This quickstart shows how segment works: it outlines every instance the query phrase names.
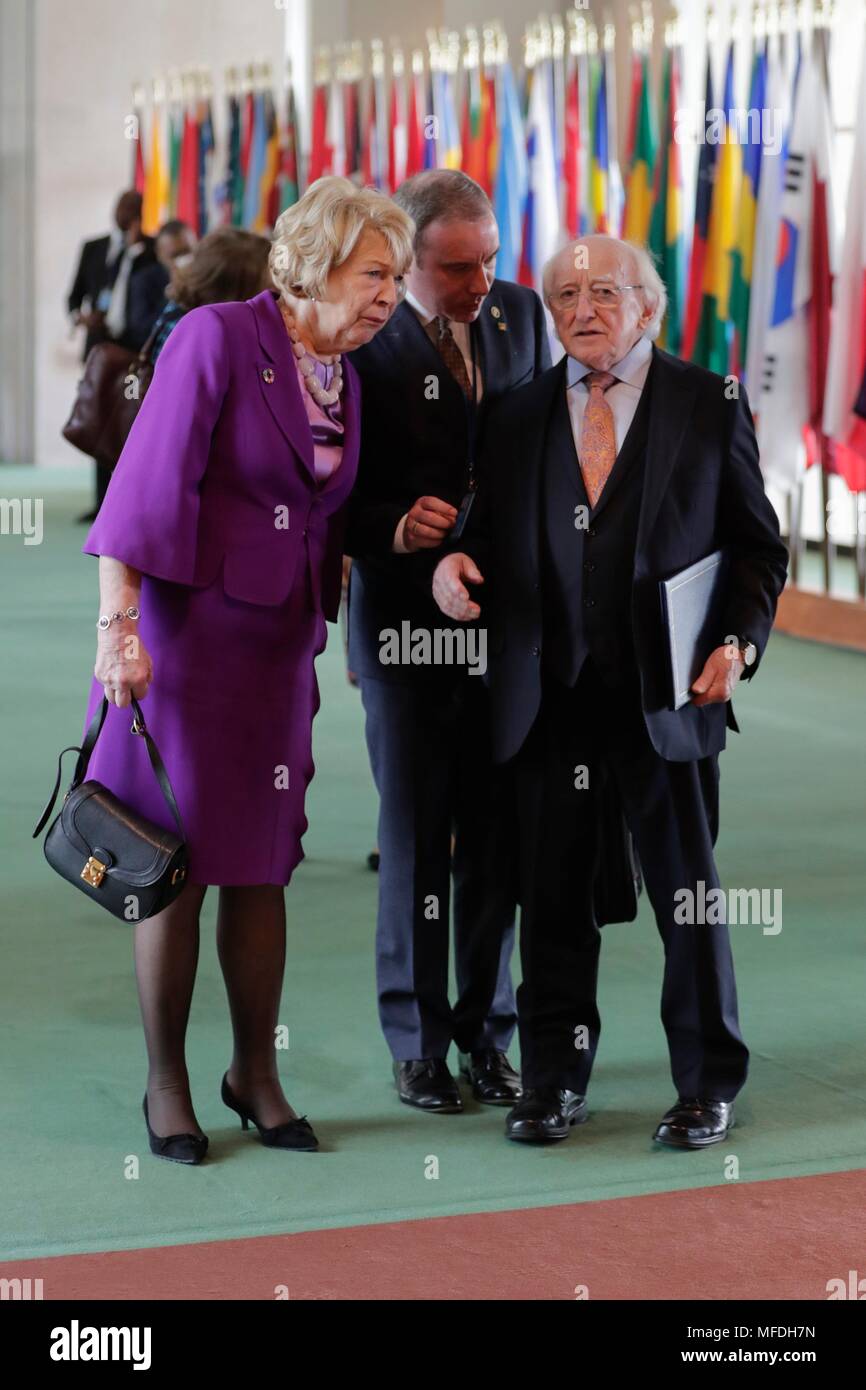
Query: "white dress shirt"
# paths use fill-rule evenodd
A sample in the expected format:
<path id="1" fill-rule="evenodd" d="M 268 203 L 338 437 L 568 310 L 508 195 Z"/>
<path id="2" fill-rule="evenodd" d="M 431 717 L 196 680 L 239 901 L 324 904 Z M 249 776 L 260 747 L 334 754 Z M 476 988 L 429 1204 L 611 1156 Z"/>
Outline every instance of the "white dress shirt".
<path id="1" fill-rule="evenodd" d="M 617 454 L 621 448 L 635 414 L 651 363 L 652 343 L 645 337 L 641 337 L 624 357 L 608 370 L 618 379 L 603 394 L 611 408 L 614 420 Z M 594 369 L 569 356 L 567 368 L 567 400 L 575 448 L 579 458 L 583 417 L 589 395 L 589 389 L 585 379 Z"/>
<path id="2" fill-rule="evenodd" d="M 111 293 L 111 297 L 105 320 L 105 326 L 112 337 L 118 338 L 123 334 L 126 324 L 129 281 L 133 263 L 146 249 L 145 242 L 139 242 L 125 248 Z"/>
<path id="3" fill-rule="evenodd" d="M 473 370 L 476 378 L 476 398 L 479 402 L 483 393 L 483 380 L 478 360 L 473 364 L 470 334 L 470 324 L 452 319 L 448 321 L 455 342 L 463 358 L 470 386 L 473 382 Z M 405 299 L 415 313 L 434 345 L 438 339 L 438 326 L 435 322 L 437 316 L 426 308 L 412 293 L 407 291 Z M 395 553 L 408 553 L 403 540 L 403 535 L 408 513 L 399 520 L 395 533 L 392 547 Z"/>

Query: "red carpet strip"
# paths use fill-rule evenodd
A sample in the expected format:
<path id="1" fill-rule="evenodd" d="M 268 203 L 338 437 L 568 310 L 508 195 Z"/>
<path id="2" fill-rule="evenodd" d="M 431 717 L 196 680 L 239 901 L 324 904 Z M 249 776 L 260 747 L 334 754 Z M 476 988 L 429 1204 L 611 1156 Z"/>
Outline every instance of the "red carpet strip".
<path id="1" fill-rule="evenodd" d="M 44 1299 L 262 1300 L 278 1296 L 308 1300 L 573 1300 L 584 1288 L 589 1299 L 826 1299 L 828 1280 L 866 1277 L 866 1170 L 574 1204 L 154 1248 L 0 1262 L 0 1278 L 42 1278 Z"/>

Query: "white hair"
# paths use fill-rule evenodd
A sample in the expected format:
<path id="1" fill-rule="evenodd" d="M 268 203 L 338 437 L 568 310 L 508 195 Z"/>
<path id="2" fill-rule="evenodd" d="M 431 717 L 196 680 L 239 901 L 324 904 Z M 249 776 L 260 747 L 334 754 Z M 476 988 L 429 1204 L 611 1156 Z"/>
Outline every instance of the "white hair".
<path id="1" fill-rule="evenodd" d="M 366 228 L 379 232 L 387 244 L 395 275 L 404 275 L 412 262 L 414 227 L 411 218 L 386 195 L 370 187 L 357 188 L 348 178 L 327 175 L 313 182 L 300 199 L 281 214 L 276 222 L 269 260 L 271 276 L 282 297 L 299 293 L 305 297 L 324 298 L 329 273 L 348 259 Z"/>
<path id="2" fill-rule="evenodd" d="M 666 288 L 655 266 L 651 255 L 646 247 L 633 242 L 606 236 L 606 240 L 613 241 L 626 248 L 634 260 L 638 283 L 640 283 L 644 306 L 652 314 L 644 330 L 644 335 L 652 341 L 658 337 L 666 313 L 668 298 Z M 567 249 L 573 259 L 575 246 L 591 237 L 581 238 L 555 253 L 544 265 L 542 279 L 544 303 L 549 303 L 550 281 L 555 264 Z"/>

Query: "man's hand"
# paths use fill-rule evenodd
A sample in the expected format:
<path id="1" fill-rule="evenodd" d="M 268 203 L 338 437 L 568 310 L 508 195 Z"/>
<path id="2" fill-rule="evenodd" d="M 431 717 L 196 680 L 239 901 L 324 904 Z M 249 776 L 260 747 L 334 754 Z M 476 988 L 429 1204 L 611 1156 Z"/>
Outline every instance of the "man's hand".
<path id="1" fill-rule="evenodd" d="M 439 498 L 426 496 L 418 499 L 408 512 L 403 532 L 403 543 L 407 550 L 412 552 L 424 549 L 432 549 L 440 546 L 455 523 L 457 516 L 457 509 Z"/>
<path id="2" fill-rule="evenodd" d="M 441 611 L 447 616 L 459 621 L 472 621 L 480 615 L 480 606 L 471 599 L 465 583 L 483 584 L 483 576 L 469 556 L 463 553 L 454 553 L 446 556 L 439 562 L 433 577 L 433 596 Z"/>
<path id="3" fill-rule="evenodd" d="M 710 655 L 700 675 L 691 686 L 694 697 L 692 703 L 697 706 L 729 701 L 745 667 L 739 649 L 731 643 L 717 648 Z"/>

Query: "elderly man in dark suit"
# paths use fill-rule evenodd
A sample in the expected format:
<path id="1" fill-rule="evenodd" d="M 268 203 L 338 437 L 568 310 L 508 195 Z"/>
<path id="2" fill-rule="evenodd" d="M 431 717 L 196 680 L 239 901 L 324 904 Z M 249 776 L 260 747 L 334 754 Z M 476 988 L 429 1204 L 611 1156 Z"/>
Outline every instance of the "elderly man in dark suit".
<path id="1" fill-rule="evenodd" d="M 514 927 L 513 859 L 498 773 L 491 764 L 488 694 L 479 675 L 484 661 L 434 664 L 425 664 L 423 643 L 438 633 L 439 651 L 467 635 L 456 624 L 449 635 L 429 592 L 436 554 L 474 498 L 479 478 L 479 458 L 492 401 L 534 379 L 550 362 L 543 306 L 532 290 L 494 279 L 499 232 L 489 200 L 479 185 L 459 171 L 433 170 L 409 178 L 394 196 L 416 225 L 415 257 L 407 279 L 407 298 L 373 342 L 351 355 L 361 378 L 364 415 L 360 467 L 345 549 L 354 557 L 349 600 L 349 664 L 360 680 L 372 769 L 380 796 L 377 979 L 380 1019 L 392 1056 L 400 1100 L 427 1111 L 452 1112 L 462 1109 L 462 1097 L 445 1059 L 456 1041 L 462 1070 L 482 1103 L 511 1105 L 520 1094 L 519 1080 L 506 1055 L 516 1020 L 510 964 Z M 448 995 L 449 895 L 453 875 L 457 998 L 452 1008 Z M 402 658 L 387 664 L 385 634 L 400 636 Z"/>
<path id="2" fill-rule="evenodd" d="M 739 1028 L 732 957 L 725 918 L 684 921 L 676 906 L 720 885 L 712 853 L 718 829 L 718 756 L 735 721 L 729 699 L 740 677 L 754 675 L 768 639 L 788 562 L 776 518 L 764 492 L 752 419 L 743 387 L 653 347 L 665 308 L 665 290 L 646 252 L 612 238 L 593 235 L 560 252 L 546 268 L 545 291 L 566 356 L 555 368 L 499 405 L 486 440 L 492 467 L 465 536 L 438 565 L 432 591 L 445 614 L 488 624 L 494 756 L 511 767 L 520 821 L 522 987 L 518 993 L 524 1095 L 505 1123 L 509 1138 L 533 1142 L 563 1138 L 586 1117 L 586 1094 L 601 1026 L 595 998 L 600 937 L 591 899 L 593 867 L 600 852 L 596 807 L 601 789 L 613 778 L 626 812 L 665 950 L 662 1010 L 677 1098 L 653 1136 L 669 1146 L 695 1148 L 723 1140 L 733 1122 L 733 1101 L 746 1078 L 748 1053 Z M 692 686 L 692 700 L 675 712 L 670 697 L 658 582 L 722 547 L 730 554 L 730 576 L 717 644 Z"/>

